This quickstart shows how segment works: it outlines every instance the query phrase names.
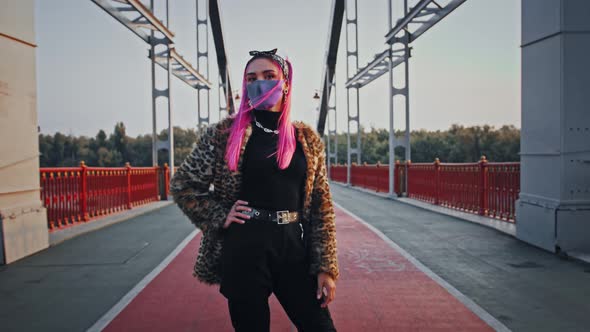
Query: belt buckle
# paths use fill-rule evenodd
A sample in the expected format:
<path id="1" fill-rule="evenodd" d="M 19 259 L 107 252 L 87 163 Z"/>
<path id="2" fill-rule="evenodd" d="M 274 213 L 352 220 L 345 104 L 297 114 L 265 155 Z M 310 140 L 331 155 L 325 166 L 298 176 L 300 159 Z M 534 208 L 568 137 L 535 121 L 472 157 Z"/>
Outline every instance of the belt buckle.
<path id="1" fill-rule="evenodd" d="M 281 211 L 276 211 L 277 217 L 277 224 L 288 224 L 289 222 L 289 211 L 287 210 L 279 210 Z M 288 221 L 284 222 L 281 222 L 282 219 L 286 219 Z"/>

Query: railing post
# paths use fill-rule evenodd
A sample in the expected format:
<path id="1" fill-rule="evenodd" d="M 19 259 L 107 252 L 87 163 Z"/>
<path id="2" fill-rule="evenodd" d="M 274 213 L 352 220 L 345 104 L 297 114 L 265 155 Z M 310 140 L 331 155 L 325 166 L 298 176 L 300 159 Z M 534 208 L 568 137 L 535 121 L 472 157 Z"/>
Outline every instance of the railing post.
<path id="1" fill-rule="evenodd" d="M 87 167 L 84 161 L 80 161 L 81 173 L 80 179 L 81 183 L 80 188 L 81 188 L 80 197 L 80 211 L 83 221 L 89 221 L 90 219 L 88 212 L 88 197 L 87 174 Z"/>
<path id="2" fill-rule="evenodd" d="M 398 160 L 396 160 L 394 166 L 394 180 L 395 178 L 394 187 L 394 191 L 399 198 L 400 194 L 400 161 Z"/>
<path id="3" fill-rule="evenodd" d="M 435 158 L 434 164 L 435 174 L 435 200 L 434 204 L 439 206 L 440 202 L 440 162 L 439 158 Z"/>
<path id="4" fill-rule="evenodd" d="M 479 179 L 480 187 L 479 194 L 480 198 L 478 215 L 485 215 L 488 209 L 488 201 L 487 196 L 488 198 L 487 171 L 487 161 L 485 155 L 482 155 L 479 161 Z"/>
<path id="5" fill-rule="evenodd" d="M 405 174 L 406 180 L 405 178 L 406 183 L 405 187 L 406 197 L 410 198 L 410 174 L 411 160 L 407 160 L 405 163 Z"/>
<path id="6" fill-rule="evenodd" d="M 125 165 L 126 171 L 127 187 L 126 185 L 127 193 L 127 209 L 131 209 L 132 208 L 131 201 L 131 167 L 129 162 L 126 162 Z"/>
<path id="7" fill-rule="evenodd" d="M 400 169 L 400 173 L 402 173 L 401 178 L 402 176 L 403 181 L 401 184 L 400 193 L 401 191 L 402 196 L 404 196 L 404 192 L 406 197 L 408 196 L 409 178 L 409 165 L 411 164 L 411 160 L 406 160 L 403 164 L 402 168 Z"/>
<path id="8" fill-rule="evenodd" d="M 357 182 L 355 185 L 355 181 L 352 179 L 357 179 L 358 177 L 358 169 L 355 169 L 356 164 L 357 165 L 355 161 L 351 162 L 350 173 L 350 185 L 353 186 L 357 185 L 357 186 L 361 185 Z M 357 176 L 354 176 L 355 175 Z"/>
<path id="9" fill-rule="evenodd" d="M 168 200 L 169 192 L 169 183 L 170 179 L 169 172 L 169 167 L 167 163 L 164 163 L 164 169 L 165 179 L 164 183 L 165 187 L 165 199 Z"/>
<path id="10" fill-rule="evenodd" d="M 154 166 L 155 180 L 155 193 L 156 201 L 160 201 L 161 199 L 161 192 L 159 188 L 160 178 L 159 171 L 160 173 L 160 167 L 158 166 Z"/>
<path id="11" fill-rule="evenodd" d="M 362 166 L 364 177 L 363 175 L 364 181 L 364 186 L 365 188 L 369 188 L 369 170 L 368 170 L 366 161 L 365 160 L 362 164 Z"/>
<path id="12" fill-rule="evenodd" d="M 381 163 L 378 159 L 377 162 L 375 164 L 375 174 L 377 174 L 376 180 L 375 181 L 375 185 L 379 188 L 381 188 L 381 181 L 382 177 L 379 175 L 382 173 L 379 173 L 379 168 L 381 165 Z M 379 189 L 377 189 L 377 192 L 379 192 Z"/>

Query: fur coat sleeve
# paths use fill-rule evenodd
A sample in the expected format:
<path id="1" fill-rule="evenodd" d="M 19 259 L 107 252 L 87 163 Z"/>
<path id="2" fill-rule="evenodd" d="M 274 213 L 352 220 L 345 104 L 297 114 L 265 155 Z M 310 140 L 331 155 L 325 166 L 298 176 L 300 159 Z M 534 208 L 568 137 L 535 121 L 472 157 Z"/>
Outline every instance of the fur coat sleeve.
<path id="1" fill-rule="evenodd" d="M 219 230 L 223 225 L 231 207 L 226 207 L 217 199 L 211 195 L 209 189 L 215 175 L 215 157 L 216 153 L 215 138 L 215 127 L 211 125 L 202 130 L 197 138 L 195 147 L 180 166 L 170 181 L 170 193 L 179 207 L 195 226 L 203 231 L 209 230 Z"/>
<path id="2" fill-rule="evenodd" d="M 315 275 L 321 272 L 326 272 L 330 274 L 335 281 L 339 276 L 339 270 L 337 257 L 335 213 L 328 178 L 325 157 L 325 146 L 322 139 L 316 135 L 316 143 L 319 147 L 318 156 L 318 164 L 315 172 L 315 176 L 311 196 L 311 207 L 309 240 L 310 260 L 310 273 Z"/>

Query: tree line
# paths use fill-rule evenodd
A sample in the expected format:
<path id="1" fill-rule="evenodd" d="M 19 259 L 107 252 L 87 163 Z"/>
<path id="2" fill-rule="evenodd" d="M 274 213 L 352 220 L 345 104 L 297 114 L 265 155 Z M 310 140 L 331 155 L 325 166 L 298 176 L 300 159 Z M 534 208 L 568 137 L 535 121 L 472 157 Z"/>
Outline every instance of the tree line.
<path id="1" fill-rule="evenodd" d="M 115 167 L 124 166 L 127 161 L 133 166 L 152 166 L 152 134 L 140 135 L 134 138 L 127 136 L 125 125 L 119 121 L 108 136 L 104 130 L 100 130 L 94 137 L 65 135 L 59 132 L 53 135 L 39 134 L 40 167 L 64 167 L 79 166 L 81 160 L 88 166 Z M 520 130 L 512 125 L 505 125 L 497 129 L 489 125 L 465 127 L 454 123 L 448 130 L 440 131 L 414 130 L 410 132 L 411 152 L 412 162 L 433 162 L 437 157 L 442 162 L 476 162 L 484 154 L 489 161 L 496 162 L 519 161 L 520 141 Z M 361 125 L 361 151 L 362 162 L 373 163 L 389 163 L 388 130 L 371 128 L 367 130 Z M 196 128 L 185 129 L 174 126 L 175 156 L 175 164 L 179 165 L 191 151 L 197 136 Z M 338 144 L 338 163 L 346 164 L 347 133 L 338 133 L 336 137 Z M 158 155 L 158 166 L 168 162 L 168 150 L 159 150 Z M 396 147 L 395 152 L 395 160 L 404 160 L 405 156 L 404 148 Z M 158 135 L 159 140 L 167 140 L 167 130 L 162 130 Z M 404 131 L 395 131 L 396 140 L 403 139 Z M 351 134 L 351 147 L 355 147 L 357 134 Z M 352 154 L 352 161 L 356 161 L 356 156 Z"/>

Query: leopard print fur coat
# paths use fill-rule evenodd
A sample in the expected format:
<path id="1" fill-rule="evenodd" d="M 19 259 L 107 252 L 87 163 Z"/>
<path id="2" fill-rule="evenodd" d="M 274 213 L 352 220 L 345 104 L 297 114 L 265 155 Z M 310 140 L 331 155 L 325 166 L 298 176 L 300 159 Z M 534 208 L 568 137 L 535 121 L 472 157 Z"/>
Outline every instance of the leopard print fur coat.
<path id="1" fill-rule="evenodd" d="M 233 117 L 229 116 L 218 122 L 209 125 L 199 133 L 195 147 L 179 167 L 170 181 L 170 192 L 175 202 L 192 223 L 203 232 L 192 275 L 202 282 L 213 285 L 220 283 L 220 258 L 223 245 L 225 230 L 222 226 L 240 191 L 241 175 L 239 170 L 235 172 L 230 171 L 223 157 Z M 315 275 L 321 272 L 328 272 L 335 281 L 339 276 L 336 242 L 335 215 L 325 162 L 325 148 L 323 140 L 313 128 L 301 121 L 292 121 L 296 131 L 296 138 L 301 142 L 307 163 L 305 182 L 302 222 L 306 239 L 309 262 L 309 273 Z M 248 124 L 243 138 L 238 167 L 240 169 L 246 144 L 252 132 L 252 125 Z M 209 190 L 212 182 L 214 190 Z"/>

